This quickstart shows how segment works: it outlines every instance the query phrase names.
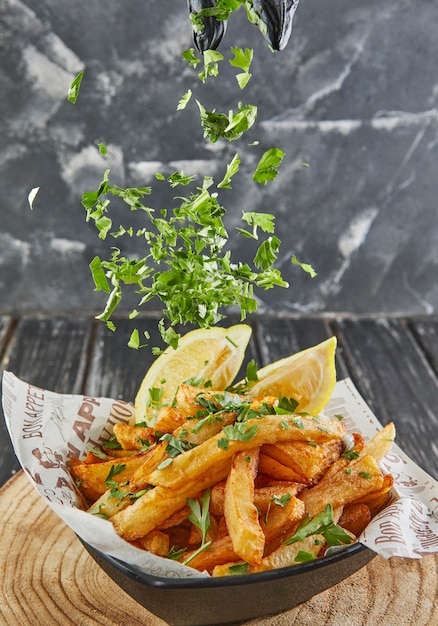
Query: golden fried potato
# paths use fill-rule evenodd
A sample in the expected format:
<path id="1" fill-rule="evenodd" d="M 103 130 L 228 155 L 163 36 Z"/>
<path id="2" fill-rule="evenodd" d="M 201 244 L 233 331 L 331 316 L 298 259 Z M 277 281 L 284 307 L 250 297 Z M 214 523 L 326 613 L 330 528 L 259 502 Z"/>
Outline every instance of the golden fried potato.
<path id="1" fill-rule="evenodd" d="M 333 440 L 319 445 L 311 441 L 306 441 L 278 442 L 272 445 L 268 445 L 264 446 L 262 452 L 294 470 L 300 476 L 306 479 L 314 481 L 333 463 L 338 459 L 342 451 L 342 444 L 341 440 Z"/>
<path id="2" fill-rule="evenodd" d="M 154 430 L 160 433 L 170 433 L 183 424 L 189 414 L 186 410 L 179 408 L 165 406 L 160 409 L 154 426 Z"/>
<path id="3" fill-rule="evenodd" d="M 289 466 L 283 464 L 279 461 L 268 454 L 263 453 L 268 448 L 273 448 L 276 446 L 262 446 L 263 451 L 260 456 L 259 470 L 265 475 L 279 481 L 300 482 L 305 485 L 310 483 L 304 477 Z"/>
<path id="4" fill-rule="evenodd" d="M 258 520 L 258 511 L 254 503 L 254 479 L 257 473 L 259 454 L 259 449 L 255 448 L 238 453 L 234 456 L 229 474 L 225 484 L 224 514 L 234 550 L 241 558 L 253 565 L 258 564 L 262 559 L 265 541 L 265 537 Z"/>
<path id="5" fill-rule="evenodd" d="M 306 511 L 313 517 L 325 509 L 326 503 L 331 503 L 334 508 L 347 504 L 363 496 L 379 489 L 383 486 L 383 475 L 375 460 L 369 455 L 365 456 L 352 462 L 345 469 L 336 473 L 328 480 L 321 481 L 299 496 L 304 502 L 306 507 Z"/>
<path id="6" fill-rule="evenodd" d="M 395 425 L 391 422 L 385 426 L 382 430 L 378 431 L 370 440 L 366 442 L 361 452 L 361 456 L 368 454 L 372 456 L 376 461 L 380 461 L 391 449 L 395 438 Z"/>
<path id="7" fill-rule="evenodd" d="M 251 419 L 241 423 L 235 434 L 236 439 L 230 438 L 224 430 L 208 439 L 198 446 L 176 457 L 169 466 L 156 470 L 147 478 L 150 484 L 163 486 L 175 489 L 179 486 L 183 486 L 186 481 L 200 475 L 208 474 L 212 467 L 220 466 L 224 468 L 228 466 L 231 458 L 235 453 L 265 444 L 278 441 L 313 440 L 317 443 L 341 438 L 345 432 L 345 426 L 339 420 L 316 420 L 310 417 L 291 415 L 269 415 L 259 419 Z"/>
<path id="8" fill-rule="evenodd" d="M 170 541 L 169 536 L 165 533 L 159 530 L 153 530 L 147 535 L 137 540 L 138 546 L 148 551 L 153 554 L 164 557 L 169 553 L 170 547 Z"/>
<path id="9" fill-rule="evenodd" d="M 115 482 L 120 483 L 128 481 L 133 473 L 144 461 L 144 457 L 145 453 L 141 452 L 134 455 L 110 460 L 99 463 L 88 464 L 84 463 L 70 463 L 71 472 L 75 480 L 79 482 L 81 491 L 89 499 L 95 501 L 108 490 L 108 486 L 105 482 L 108 478 L 111 471 L 115 468 L 117 472 L 112 478 Z"/>
<path id="10" fill-rule="evenodd" d="M 198 474 L 187 479 L 185 483 L 176 489 L 161 487 L 156 487 L 148 491 L 140 497 L 130 506 L 113 516 L 111 520 L 117 532 L 124 538 L 128 540 L 134 540 L 144 536 L 160 525 L 185 506 L 188 498 L 196 498 L 205 490 L 225 478 L 229 471 L 231 463 L 231 458 L 227 464 L 212 468 L 208 474 Z"/>
<path id="11" fill-rule="evenodd" d="M 371 520 L 372 516 L 369 508 L 366 504 L 354 503 L 350 503 L 344 507 L 342 514 L 339 520 L 339 525 L 350 532 L 356 537 L 360 535 Z"/>
<path id="12" fill-rule="evenodd" d="M 154 429 L 148 427 L 122 424 L 114 424 L 113 433 L 123 449 L 126 450 L 141 450 L 154 444 L 156 440 L 154 433 Z"/>
<path id="13" fill-rule="evenodd" d="M 226 535 L 212 543 L 209 548 L 199 553 L 190 560 L 190 567 L 194 568 L 200 571 L 206 571 L 210 572 L 218 565 L 240 559 L 234 550 L 233 545 L 230 535 Z M 186 559 L 190 558 L 194 552 L 188 552 L 184 554 L 183 558 Z"/>

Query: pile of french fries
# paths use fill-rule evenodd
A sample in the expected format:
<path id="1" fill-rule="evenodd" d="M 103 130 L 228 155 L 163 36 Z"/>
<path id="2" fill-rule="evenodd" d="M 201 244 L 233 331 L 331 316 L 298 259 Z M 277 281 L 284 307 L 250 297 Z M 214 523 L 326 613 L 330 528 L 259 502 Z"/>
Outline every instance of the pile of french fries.
<path id="1" fill-rule="evenodd" d="M 346 435 L 343 419 L 331 419 L 278 410 L 280 399 L 272 396 L 257 398 L 181 384 L 171 406 L 160 407 L 154 427 L 143 425 L 115 425 L 112 440 L 100 450 L 90 451 L 84 461 L 70 459 L 71 471 L 81 492 L 89 503 L 89 513 L 109 519 L 119 535 L 132 544 L 160 556 L 176 559 L 200 571 L 206 571 L 214 576 L 258 572 L 291 565 L 323 556 L 328 548 L 327 536 L 316 526 L 311 534 L 299 531 L 308 523 L 331 510 L 334 526 L 342 529 L 337 544 L 346 544 L 356 539 L 377 512 L 387 504 L 393 482 L 392 475 L 383 475 L 378 463 L 391 448 L 395 435 L 394 424 L 389 424 L 367 443 L 360 434 Z"/>

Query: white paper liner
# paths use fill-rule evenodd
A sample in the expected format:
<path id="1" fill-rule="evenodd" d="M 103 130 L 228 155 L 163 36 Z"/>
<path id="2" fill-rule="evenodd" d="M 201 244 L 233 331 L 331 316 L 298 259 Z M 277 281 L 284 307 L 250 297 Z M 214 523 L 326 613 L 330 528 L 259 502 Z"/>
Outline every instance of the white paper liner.
<path id="1" fill-rule="evenodd" d="M 134 423 L 134 411 L 131 404 L 115 399 L 59 394 L 39 388 L 18 379 L 12 372 L 3 372 L 3 406 L 6 422 L 17 457 L 31 482 L 45 501 L 66 524 L 85 542 L 100 551 L 136 567 L 145 573 L 168 577 L 201 577 L 206 575 L 177 562 L 159 557 L 134 547 L 119 537 L 109 521 L 91 515 L 82 509 L 83 501 L 67 468 L 68 457 L 84 458 L 89 447 L 98 447 L 109 437 L 115 423 Z M 438 483 L 420 468 L 395 445 L 391 453 L 380 463 L 384 472 L 393 474 L 395 480 L 394 501 L 373 519 L 359 539 L 366 546 L 386 558 L 393 556 L 416 558 L 438 552 Z M 368 440 L 382 427 L 348 378 L 337 383 L 331 399 L 324 412 L 327 417 L 342 414 L 348 433 L 359 432 Z"/>

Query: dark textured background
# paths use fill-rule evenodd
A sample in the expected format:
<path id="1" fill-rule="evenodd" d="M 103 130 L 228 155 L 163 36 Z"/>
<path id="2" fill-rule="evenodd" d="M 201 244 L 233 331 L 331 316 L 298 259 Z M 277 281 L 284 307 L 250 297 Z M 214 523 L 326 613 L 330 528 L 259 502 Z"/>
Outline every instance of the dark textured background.
<path id="1" fill-rule="evenodd" d="M 245 165 L 232 190 L 221 193 L 220 200 L 228 209 L 227 226 L 232 233 L 243 209 L 274 212 L 283 249 L 278 263 L 291 285 L 289 290 L 277 289 L 261 293 L 261 310 L 370 313 L 379 312 L 434 313 L 438 307 L 438 222 L 436 201 L 438 188 L 438 116 L 437 39 L 438 3 L 434 0 L 368 0 L 303 0 L 295 15 L 293 35 L 285 51 L 274 55 L 241 10 L 233 16 L 220 50 L 227 55 L 230 44 L 254 48 L 253 79 L 241 94 L 232 72 L 224 68 L 222 82 L 210 81 L 204 88 L 180 58 L 180 51 L 191 46 L 191 31 L 184 0 L 76 0 L 73 4 L 56 0 L 0 0 L 0 312 L 59 312 L 99 310 L 104 296 L 94 292 L 87 263 L 115 242 L 100 242 L 92 225 L 85 222 L 80 194 L 97 186 L 107 166 L 114 182 L 123 185 L 149 185 L 157 168 L 167 174 L 180 167 L 188 174 L 199 172 L 220 176 L 237 147 L 233 144 L 208 144 L 203 140 L 194 99 L 186 110 L 177 114 L 176 103 L 189 86 L 204 104 L 226 111 L 240 100 L 258 105 L 259 121 L 238 150 Z M 250 173 L 263 150 L 275 145 L 287 152 L 278 179 L 264 188 L 251 182 Z M 78 102 L 74 106 L 65 100 L 69 83 L 82 67 L 86 71 Z M 315 266 L 319 276 L 313 279 L 288 263 L 292 253 Z M 161 207 L 170 200 L 161 183 L 151 198 L 152 206 Z M 141 216 L 116 209 L 122 222 L 139 224 Z M 244 259 L 252 255 L 233 234 L 232 248 Z M 27 194 L 34 186 L 42 187 L 31 212 L 27 202 Z M 96 148 L 101 141 L 110 151 L 105 160 Z M 138 240 L 129 240 L 127 251 L 134 254 Z M 257 139 L 261 144 L 255 148 L 246 144 Z M 126 308 L 136 302 L 128 297 Z"/>

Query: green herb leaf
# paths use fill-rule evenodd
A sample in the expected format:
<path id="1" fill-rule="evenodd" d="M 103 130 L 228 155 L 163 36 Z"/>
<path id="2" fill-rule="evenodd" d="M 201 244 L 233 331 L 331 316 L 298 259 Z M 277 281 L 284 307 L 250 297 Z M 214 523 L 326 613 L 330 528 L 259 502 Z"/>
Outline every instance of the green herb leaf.
<path id="1" fill-rule="evenodd" d="M 363 478 L 367 479 L 371 479 L 371 475 L 369 473 L 365 472 L 359 472 L 359 476 L 361 476 Z"/>
<path id="2" fill-rule="evenodd" d="M 188 89 L 186 93 L 181 97 L 177 106 L 177 110 L 181 110 L 185 109 L 192 96 L 192 90 Z"/>
<path id="3" fill-rule="evenodd" d="M 200 501 L 192 499 L 187 499 L 187 504 L 189 507 L 191 512 L 188 518 L 194 525 L 198 527 L 201 532 L 203 540 L 205 540 L 207 533 L 210 528 L 210 517 L 209 513 L 210 495 L 210 490 L 206 490 L 200 500 Z"/>
<path id="4" fill-rule="evenodd" d="M 247 237 L 251 237 L 254 239 L 258 239 L 258 228 L 261 228 L 264 232 L 273 233 L 275 229 L 274 221 L 276 216 L 267 213 L 253 212 L 242 212 L 242 220 L 246 222 L 253 227 L 252 232 L 250 232 L 240 228 L 237 228 L 238 232 Z"/>
<path id="5" fill-rule="evenodd" d="M 293 255 L 291 260 L 292 264 L 300 266 L 306 273 L 309 273 L 312 278 L 317 276 L 316 272 L 311 265 L 298 261 L 298 260 L 295 255 Z"/>
<path id="6" fill-rule="evenodd" d="M 359 457 L 359 453 L 357 450 L 353 449 L 343 453 L 342 456 L 348 459 L 349 460 L 353 460 L 358 458 Z"/>
<path id="7" fill-rule="evenodd" d="M 174 546 L 172 546 L 168 553 L 164 557 L 173 560 L 179 560 L 183 555 L 186 550 L 186 548 L 178 548 Z"/>
<path id="8" fill-rule="evenodd" d="M 228 573 L 230 576 L 237 575 L 242 575 L 250 573 L 250 567 L 248 563 L 246 562 L 242 562 L 244 563 L 239 563 L 231 565 L 228 568 Z"/>
<path id="9" fill-rule="evenodd" d="M 254 259 L 254 265 L 258 268 L 264 270 L 270 269 L 273 264 L 276 260 L 278 251 L 280 247 L 280 240 L 276 236 L 272 236 L 263 242 L 259 247 L 256 255 Z"/>
<path id="10" fill-rule="evenodd" d="M 244 422 L 240 422 L 224 427 L 223 432 L 225 436 L 224 438 L 218 441 L 218 447 L 226 449 L 228 448 L 228 442 L 231 440 L 235 440 L 239 441 L 248 442 L 252 440 L 256 434 L 258 430 L 258 426 L 256 424 L 250 427 Z"/>
<path id="11" fill-rule="evenodd" d="M 245 88 L 251 77 L 251 73 L 249 71 L 253 58 L 253 50 L 247 48 L 244 50 L 238 47 L 234 48 L 232 46 L 231 51 L 235 56 L 228 62 L 233 66 L 239 68 L 243 70 L 243 72 L 236 75 L 236 79 L 241 89 Z"/>
<path id="12" fill-rule="evenodd" d="M 205 83 L 208 76 L 217 76 L 219 72 L 218 63 L 224 59 L 223 55 L 216 50 L 207 50 L 203 52 L 204 68 L 199 75 L 200 80 Z"/>
<path id="13" fill-rule="evenodd" d="M 286 546 L 296 542 L 302 541 L 307 537 L 312 535 L 319 534 L 323 536 L 329 546 L 335 545 L 348 544 L 352 542 L 351 536 L 339 526 L 334 523 L 332 504 L 328 504 L 322 512 L 311 519 L 308 515 L 302 520 L 295 533 L 292 537 L 285 541 Z"/>
<path id="14" fill-rule="evenodd" d="M 70 85 L 68 92 L 68 101 L 74 104 L 76 103 L 78 97 L 81 84 L 84 75 L 84 71 L 80 71 L 82 72 L 78 73 Z"/>
<path id="15" fill-rule="evenodd" d="M 274 180 L 278 174 L 278 169 L 285 155 L 283 151 L 277 148 L 271 148 L 264 153 L 259 162 L 253 176 L 253 180 L 263 185 L 266 185 L 268 181 Z"/>
<path id="16" fill-rule="evenodd" d="M 199 63 L 201 62 L 199 58 L 197 56 L 196 58 L 194 47 L 189 49 L 182 52 L 182 58 L 188 63 L 190 67 L 192 67 L 196 68 Z"/>
<path id="17" fill-rule="evenodd" d="M 231 178 L 239 171 L 240 161 L 238 154 L 235 154 L 231 162 L 227 165 L 227 169 L 224 177 L 221 182 L 216 186 L 219 188 L 224 188 L 231 189 Z"/>
<path id="18" fill-rule="evenodd" d="M 116 465 L 112 465 L 107 477 L 104 482 L 107 488 L 118 488 L 119 485 L 117 481 L 114 480 L 114 477 L 124 471 L 126 467 L 126 464 L 118 464 Z"/>
<path id="19" fill-rule="evenodd" d="M 294 559 L 295 562 L 300 563 L 312 561 L 316 559 L 317 557 L 313 554 L 306 551 L 299 550 Z"/>
<path id="20" fill-rule="evenodd" d="M 257 116 L 257 108 L 253 105 L 245 105 L 239 104 L 237 113 L 230 111 L 228 115 L 206 110 L 204 106 L 198 100 L 197 102 L 200 113 L 201 124 L 204 129 L 204 137 L 208 137 L 211 143 L 216 143 L 221 137 L 230 141 L 234 141 L 238 139 L 247 131 L 252 127 Z"/>
<path id="21" fill-rule="evenodd" d="M 293 398 L 288 398 L 284 396 L 280 396 L 278 404 L 275 411 L 279 414 L 291 414 L 295 413 L 295 411 L 299 403 Z"/>

